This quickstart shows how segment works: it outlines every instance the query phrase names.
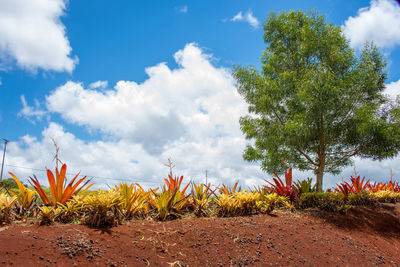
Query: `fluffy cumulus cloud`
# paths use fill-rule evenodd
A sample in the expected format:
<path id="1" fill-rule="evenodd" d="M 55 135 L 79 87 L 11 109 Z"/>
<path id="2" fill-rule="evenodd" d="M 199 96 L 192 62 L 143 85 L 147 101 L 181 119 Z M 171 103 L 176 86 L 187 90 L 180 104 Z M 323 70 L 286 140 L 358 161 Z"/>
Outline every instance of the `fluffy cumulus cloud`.
<path id="1" fill-rule="evenodd" d="M 3 69 L 15 62 L 19 67 L 35 71 L 38 67 L 45 70 L 62 71 L 72 72 L 78 59 L 70 54 L 72 50 L 66 35 L 66 30 L 60 19 L 63 14 L 66 7 L 66 0 L 42 0 L 38 1 L 24 0 L 0 0 L 0 62 Z"/>
<path id="2" fill-rule="evenodd" d="M 375 44 L 382 48 L 392 48 L 395 46 L 400 44 L 400 6 L 393 0 L 372 0 L 370 6 L 370 7 L 361 8 L 355 17 L 349 17 L 345 22 L 343 28 L 344 33 L 350 40 L 353 47 L 358 48 L 362 47 L 366 41 L 374 41 Z"/>
<path id="3" fill-rule="evenodd" d="M 250 10 L 243 14 L 241 11 L 238 13 L 232 18 L 231 17 L 231 21 L 236 22 L 241 21 L 246 22 L 255 29 L 258 28 L 259 24 L 259 22 L 257 18 L 253 16 L 253 14 L 251 10 Z"/>
<path id="4" fill-rule="evenodd" d="M 72 171 L 82 169 L 82 173 L 96 176 L 128 178 L 132 181 L 146 181 L 151 186 L 159 183 L 168 170 L 163 165 L 170 156 L 176 164 L 177 171 L 192 179 L 201 181 L 208 169 L 208 179 L 216 184 L 224 182 L 230 184 L 240 178 L 243 185 L 261 183 L 264 176 L 258 166 L 244 162 L 241 155 L 246 143 L 239 128 L 238 118 L 247 112 L 247 106 L 237 92 L 229 70 L 210 64 L 211 56 L 204 54 L 196 44 L 189 44 L 173 55 L 179 67 L 171 70 L 164 62 L 146 69 L 149 78 L 140 84 L 130 81 L 119 81 L 113 89 L 98 90 L 96 86 L 85 87 L 82 83 L 70 81 L 51 92 L 46 98 L 46 105 L 48 112 L 59 114 L 67 123 L 79 125 L 91 131 L 98 131 L 104 136 L 103 141 L 94 141 L 84 142 L 58 124 L 52 123 L 44 130 L 40 141 L 27 135 L 17 143 L 11 143 L 7 161 L 15 165 L 37 168 L 46 163 L 48 167 L 55 164 L 51 161 L 54 151 L 50 138 L 54 138 L 61 148 L 61 158 L 71 165 Z M 103 179 L 100 183 L 105 183 L 108 179 Z M 41 151 L 39 156 L 36 151 Z"/>

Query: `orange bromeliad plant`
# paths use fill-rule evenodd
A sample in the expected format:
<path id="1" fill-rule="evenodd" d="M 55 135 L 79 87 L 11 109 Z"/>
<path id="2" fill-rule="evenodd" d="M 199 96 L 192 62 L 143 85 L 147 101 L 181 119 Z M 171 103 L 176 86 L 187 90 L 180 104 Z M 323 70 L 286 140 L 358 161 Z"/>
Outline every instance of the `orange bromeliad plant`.
<path id="1" fill-rule="evenodd" d="M 42 200 L 45 205 L 49 205 L 54 206 L 59 203 L 64 204 L 75 195 L 79 193 L 82 195 L 86 193 L 87 191 L 94 183 L 87 186 L 91 179 L 87 180 L 82 186 L 78 188 L 78 187 L 86 178 L 86 176 L 80 179 L 74 184 L 75 181 L 79 175 L 79 173 L 70 181 L 66 187 L 64 186 L 67 184 L 66 175 L 66 171 L 67 167 L 66 164 L 63 164 L 59 172 L 57 167 L 56 170 L 56 178 L 54 175 L 48 168 L 47 171 L 47 175 L 50 187 L 51 193 L 51 199 L 40 184 L 35 175 L 34 178 L 30 177 L 30 182 Z M 86 188 L 82 190 L 85 186 Z"/>

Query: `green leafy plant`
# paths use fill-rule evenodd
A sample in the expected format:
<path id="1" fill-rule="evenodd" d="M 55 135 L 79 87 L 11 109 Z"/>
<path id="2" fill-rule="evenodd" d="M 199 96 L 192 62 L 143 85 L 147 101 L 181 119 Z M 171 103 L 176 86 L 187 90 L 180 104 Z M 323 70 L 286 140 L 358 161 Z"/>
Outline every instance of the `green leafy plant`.
<path id="1" fill-rule="evenodd" d="M 307 179 L 295 182 L 294 181 L 294 186 L 297 191 L 299 194 L 304 193 L 316 192 L 316 184 L 312 185 L 312 178 L 307 178 Z"/>
<path id="2" fill-rule="evenodd" d="M 301 209 L 312 208 L 317 208 L 322 210 L 333 211 L 339 211 L 348 209 L 349 207 L 347 204 L 344 194 L 337 192 L 315 192 L 311 193 L 305 193 L 301 194 L 295 203 L 296 207 Z"/>
<path id="3" fill-rule="evenodd" d="M 359 192 L 349 194 L 347 203 L 350 205 L 372 205 L 376 203 L 377 202 L 376 200 L 370 192 L 363 190 L 365 191 L 357 191 Z"/>

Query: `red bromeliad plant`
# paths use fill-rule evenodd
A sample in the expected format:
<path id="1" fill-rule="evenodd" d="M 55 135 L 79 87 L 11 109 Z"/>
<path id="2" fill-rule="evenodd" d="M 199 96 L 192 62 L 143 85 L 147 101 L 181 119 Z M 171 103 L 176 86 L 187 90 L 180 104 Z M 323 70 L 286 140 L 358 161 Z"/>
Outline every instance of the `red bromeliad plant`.
<path id="1" fill-rule="evenodd" d="M 80 179 L 74 184 L 75 181 L 79 175 L 79 173 L 65 186 L 67 184 L 66 173 L 67 165 L 63 164 L 59 172 L 57 167 L 56 170 L 56 178 L 51 171 L 47 169 L 47 177 L 49 182 L 51 193 L 51 199 L 40 184 L 35 175 L 34 178 L 30 177 L 30 182 L 32 186 L 33 186 L 45 205 L 49 205 L 54 206 L 59 203 L 64 204 L 75 195 L 76 195 L 80 192 L 81 195 L 85 194 L 87 191 L 94 183 L 87 186 L 91 179 L 87 180 L 82 186 L 78 188 L 78 187 L 86 178 L 86 176 Z M 85 186 L 86 188 L 82 190 Z"/>
<path id="2" fill-rule="evenodd" d="M 368 186 L 368 187 L 370 191 L 370 192 L 375 193 L 379 191 L 386 190 L 386 184 L 381 182 L 381 183 L 374 182 L 374 184 L 369 183 Z"/>
<path id="3" fill-rule="evenodd" d="M 268 182 L 270 181 L 264 180 L 269 184 L 270 184 L 273 191 L 277 193 L 280 196 L 285 196 L 289 198 L 291 202 L 294 202 L 297 196 L 297 192 L 296 188 L 292 185 L 292 168 L 290 168 L 289 171 L 285 171 L 285 183 L 283 183 L 279 176 L 274 172 L 272 173 L 277 177 L 272 179 L 274 183 Z"/>
<path id="4" fill-rule="evenodd" d="M 190 184 L 190 181 L 181 191 L 181 184 L 183 179 L 183 175 L 179 177 L 177 176 L 174 177 L 176 178 L 173 178 L 171 172 L 168 176 L 168 179 L 164 178 L 165 184 L 166 186 L 170 193 L 171 193 L 176 190 L 178 191 L 176 192 L 180 192 L 184 194 L 186 190 Z"/>
<path id="5" fill-rule="evenodd" d="M 351 176 L 350 180 L 351 182 L 350 184 L 346 182 L 343 182 L 339 184 L 337 184 L 337 189 L 335 189 L 335 192 L 339 192 L 343 193 L 346 199 L 350 193 L 358 193 L 366 191 L 369 187 L 371 189 L 370 180 L 365 181 L 365 177 L 364 176 L 361 180 L 360 176 L 355 177 Z"/>
<path id="6" fill-rule="evenodd" d="M 223 186 L 217 189 L 221 192 L 219 193 L 222 194 L 230 195 L 236 192 L 236 189 L 238 185 L 238 180 L 234 185 L 232 189 L 229 188 L 224 184 L 221 185 Z M 240 189 L 240 187 L 238 191 L 242 190 Z"/>
<path id="7" fill-rule="evenodd" d="M 342 182 L 341 184 L 335 184 L 337 185 L 337 189 L 336 187 L 335 192 L 340 192 L 344 195 L 344 199 L 347 199 L 350 193 L 352 193 L 353 188 L 352 187 L 351 185 L 346 182 Z"/>
<path id="8" fill-rule="evenodd" d="M 352 190 L 351 193 L 356 193 L 360 192 L 365 191 L 368 189 L 368 186 L 370 182 L 370 180 L 368 180 L 364 183 L 365 178 L 364 176 L 361 180 L 360 176 L 355 177 L 351 176 L 351 178 L 350 178 L 352 186 L 351 185 Z"/>
<path id="9" fill-rule="evenodd" d="M 397 182 L 389 181 L 386 185 L 385 191 L 386 190 L 397 192 L 400 192 L 400 184 Z"/>

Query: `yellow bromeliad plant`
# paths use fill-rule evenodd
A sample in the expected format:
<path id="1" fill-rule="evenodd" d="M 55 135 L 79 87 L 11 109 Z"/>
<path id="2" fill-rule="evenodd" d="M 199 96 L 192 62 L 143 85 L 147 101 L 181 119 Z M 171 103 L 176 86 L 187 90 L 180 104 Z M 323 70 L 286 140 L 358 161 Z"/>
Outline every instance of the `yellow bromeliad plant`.
<path id="1" fill-rule="evenodd" d="M 185 196 L 185 194 L 177 189 L 176 187 L 172 192 L 165 187 L 164 185 L 161 193 L 156 193 L 152 190 L 153 194 L 149 196 L 149 201 L 152 207 L 156 209 L 157 213 L 157 218 L 163 221 L 170 216 L 178 217 L 180 213 L 184 208 L 189 196 Z"/>
<path id="2" fill-rule="evenodd" d="M 20 213 L 23 213 L 30 210 L 31 207 L 35 198 L 35 191 L 32 190 L 23 185 L 19 180 L 13 173 L 9 172 L 9 173 L 13 179 L 14 179 L 17 184 L 20 194 L 15 193 L 14 191 L 10 190 L 17 198 L 17 202 L 19 206 L 18 208 Z"/>
<path id="3" fill-rule="evenodd" d="M 35 189 L 37 193 L 40 197 L 45 205 L 49 205 L 54 206 L 59 203 L 64 204 L 71 199 L 73 195 L 78 195 L 76 194 L 84 195 L 87 191 L 94 183 L 87 186 L 91 179 L 84 182 L 82 186 L 78 188 L 78 187 L 86 178 L 86 176 L 78 180 L 74 183 L 79 175 L 79 172 L 65 187 L 66 181 L 66 173 L 67 165 L 63 164 L 60 171 L 56 167 L 56 176 L 49 170 L 47 168 L 47 176 L 50 187 L 51 193 L 51 197 L 46 193 L 36 177 L 32 178 L 30 176 L 30 182 Z"/>
<path id="4" fill-rule="evenodd" d="M 228 194 L 224 192 L 216 197 L 217 197 L 216 203 L 218 207 L 218 214 L 221 216 L 233 216 L 251 214 L 255 212 L 257 207 L 256 202 L 260 200 L 261 194 L 257 192 L 248 192 L 244 190 L 237 192 L 232 191 L 230 191 L 234 193 Z"/>
<path id="5" fill-rule="evenodd" d="M 16 196 L 11 197 L 5 194 L 1 193 L 0 194 L 0 225 L 4 223 L 11 223 L 12 219 L 11 213 L 12 209 L 13 206 L 17 198 Z"/>
<path id="6" fill-rule="evenodd" d="M 152 191 L 146 191 L 138 184 L 134 184 L 120 183 L 119 185 L 115 185 L 115 189 L 114 190 L 120 194 L 122 199 L 122 211 L 125 217 L 129 219 L 136 216 L 144 216 L 148 213 L 149 207 L 148 198 Z M 153 190 L 157 192 L 157 189 Z"/>
<path id="7" fill-rule="evenodd" d="M 395 203 L 398 201 L 400 201 L 400 192 L 395 192 L 391 190 L 382 190 L 372 193 L 371 192 L 372 197 L 378 201 L 378 202 Z"/>
<path id="8" fill-rule="evenodd" d="M 207 210 L 207 206 L 211 201 L 211 195 L 215 192 L 210 189 L 211 184 L 204 184 L 196 185 L 194 182 L 192 185 L 192 190 L 191 194 L 194 207 L 194 212 L 196 216 L 207 216 L 208 214 Z"/>
<path id="9" fill-rule="evenodd" d="M 121 222 L 121 209 L 123 202 L 120 194 L 112 189 L 108 191 L 98 191 L 85 198 L 81 201 L 83 206 L 82 211 L 85 215 L 84 220 L 86 224 L 93 226 L 112 226 L 116 225 Z"/>
<path id="10" fill-rule="evenodd" d="M 258 209 L 261 213 L 265 213 L 269 214 L 278 206 L 284 206 L 284 207 L 292 209 L 295 205 L 291 204 L 289 198 L 284 196 L 280 196 L 276 193 L 272 193 L 270 194 L 262 194 L 260 198 L 256 203 L 256 205 Z"/>

